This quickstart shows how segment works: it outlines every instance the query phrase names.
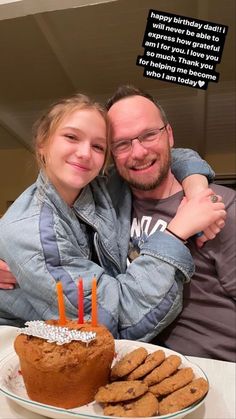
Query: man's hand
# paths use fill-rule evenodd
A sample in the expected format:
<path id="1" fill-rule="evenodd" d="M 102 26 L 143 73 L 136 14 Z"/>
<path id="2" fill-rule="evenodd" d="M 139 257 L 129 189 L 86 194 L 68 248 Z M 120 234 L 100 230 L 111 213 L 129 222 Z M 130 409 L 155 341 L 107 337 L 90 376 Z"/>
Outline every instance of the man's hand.
<path id="1" fill-rule="evenodd" d="M 223 204 L 221 196 L 217 195 L 209 188 L 199 193 L 194 197 L 188 200 L 184 198 L 181 203 L 174 218 L 170 222 L 168 226 L 169 230 L 184 240 L 185 240 L 201 231 L 207 232 L 210 239 L 219 230 L 218 223 L 224 221 L 226 217 L 225 205 Z"/>
<path id="2" fill-rule="evenodd" d="M 202 191 L 208 188 L 208 182 L 206 177 L 198 174 L 194 174 L 185 178 L 182 183 L 183 188 L 187 199 L 188 200 L 192 198 Z M 214 239 L 224 226 L 226 224 L 223 217 L 218 220 L 203 231 L 202 230 L 202 235 L 196 238 L 196 243 L 197 247 L 201 248 L 206 241 Z M 220 203 L 222 201 L 222 197 L 218 197 Z"/>
<path id="3" fill-rule="evenodd" d="M 205 243 L 206 241 L 214 239 L 216 236 L 221 230 L 225 225 L 225 221 L 222 219 L 219 220 L 211 225 L 206 229 L 203 231 L 201 236 L 196 238 L 196 243 L 197 247 L 201 248 Z"/>
<path id="4" fill-rule="evenodd" d="M 10 271 L 8 266 L 4 261 L 0 260 L 0 289 L 13 289 L 16 283 L 16 279 L 15 278 Z"/>

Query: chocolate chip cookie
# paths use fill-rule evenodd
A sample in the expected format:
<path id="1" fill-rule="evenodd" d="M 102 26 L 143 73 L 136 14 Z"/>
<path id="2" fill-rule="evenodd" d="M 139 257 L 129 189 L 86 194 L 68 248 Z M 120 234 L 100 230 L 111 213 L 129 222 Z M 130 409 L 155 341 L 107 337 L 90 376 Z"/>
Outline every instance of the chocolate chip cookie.
<path id="1" fill-rule="evenodd" d="M 171 375 L 177 370 L 181 363 L 181 358 L 177 355 L 169 355 L 163 362 L 160 366 L 155 368 L 152 372 L 145 377 L 143 381 L 149 386 L 158 383 Z"/>
<path id="2" fill-rule="evenodd" d="M 119 361 L 114 365 L 111 371 L 111 378 L 112 380 L 123 377 L 127 375 L 140 365 L 145 360 L 148 355 L 148 353 L 146 349 L 141 347 L 139 348 L 134 350 L 126 355 Z"/>
<path id="3" fill-rule="evenodd" d="M 194 374 L 192 368 L 184 368 L 179 370 L 173 375 L 172 376 L 165 379 L 159 383 L 151 386 L 149 387 L 149 391 L 153 393 L 156 397 L 164 396 L 177 390 L 183 387 L 192 381 L 194 377 Z"/>
<path id="4" fill-rule="evenodd" d="M 207 392 L 209 388 L 208 382 L 203 378 L 199 378 L 194 380 L 186 386 L 174 392 L 168 396 L 163 399 L 159 404 L 159 414 L 164 415 L 178 411 L 183 409 L 189 406 L 202 398 Z"/>
<path id="5" fill-rule="evenodd" d="M 165 354 L 163 350 L 158 350 L 148 355 L 144 362 L 138 367 L 129 374 L 126 378 L 128 380 L 136 380 L 144 376 L 150 372 L 164 361 L 165 357 Z"/>
<path id="6" fill-rule="evenodd" d="M 111 403 L 123 401 L 130 400 L 134 399 L 142 395 L 148 391 L 148 385 L 139 381 L 117 381 L 99 388 L 99 389 L 95 396 L 95 401 L 102 403 Z"/>
<path id="7" fill-rule="evenodd" d="M 152 393 L 148 392 L 133 401 L 131 401 L 114 405 L 107 405 L 104 409 L 104 415 L 116 416 L 129 417 L 134 417 L 136 418 L 145 416 L 146 417 L 150 417 L 158 413 L 158 402 L 155 396 Z"/>

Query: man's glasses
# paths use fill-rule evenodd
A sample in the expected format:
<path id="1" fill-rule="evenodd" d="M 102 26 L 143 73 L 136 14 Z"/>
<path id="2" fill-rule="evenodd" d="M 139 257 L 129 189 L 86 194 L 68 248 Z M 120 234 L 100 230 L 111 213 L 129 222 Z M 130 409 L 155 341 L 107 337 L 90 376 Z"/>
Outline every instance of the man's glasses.
<path id="1" fill-rule="evenodd" d="M 138 140 L 144 147 L 148 146 L 148 143 L 155 141 L 165 128 L 166 128 L 167 124 L 163 126 L 163 127 L 150 130 L 147 131 L 143 133 L 132 139 L 123 139 L 118 141 L 111 144 L 111 150 L 114 155 L 119 155 L 128 151 L 132 148 L 132 143 L 134 140 Z"/>

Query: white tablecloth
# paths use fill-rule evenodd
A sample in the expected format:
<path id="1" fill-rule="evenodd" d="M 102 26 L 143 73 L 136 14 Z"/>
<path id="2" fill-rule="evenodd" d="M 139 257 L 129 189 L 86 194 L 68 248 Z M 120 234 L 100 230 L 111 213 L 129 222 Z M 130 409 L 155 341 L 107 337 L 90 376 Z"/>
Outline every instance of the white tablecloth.
<path id="1" fill-rule="evenodd" d="M 210 383 L 210 389 L 205 401 L 199 408 L 189 415 L 185 416 L 186 419 L 236 419 L 235 391 L 236 371 L 236 364 L 234 363 L 220 361 L 194 357 L 188 357 L 188 359 L 201 367 L 207 375 Z M 5 397 L 0 391 L 0 419 L 15 419 L 19 418 L 24 419 L 41 419 L 46 417 L 27 410 Z M 7 351 L 15 336 L 14 328 L 4 326 L 0 326 L 0 358 Z"/>

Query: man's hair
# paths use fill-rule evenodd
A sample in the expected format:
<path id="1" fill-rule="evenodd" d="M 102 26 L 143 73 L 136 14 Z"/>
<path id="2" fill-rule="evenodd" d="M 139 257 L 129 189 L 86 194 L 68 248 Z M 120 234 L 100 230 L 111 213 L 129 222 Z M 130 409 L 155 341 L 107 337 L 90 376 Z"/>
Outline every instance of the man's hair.
<path id="1" fill-rule="evenodd" d="M 168 124 L 168 120 L 165 112 L 162 107 L 159 103 L 152 95 L 145 91 L 134 86 L 130 85 L 122 85 L 117 88 L 117 89 L 111 98 L 110 97 L 106 103 L 106 107 L 108 111 L 116 102 L 129 97 L 137 96 L 141 96 L 146 98 L 152 102 L 153 102 L 155 106 L 159 109 L 164 124 Z"/>

